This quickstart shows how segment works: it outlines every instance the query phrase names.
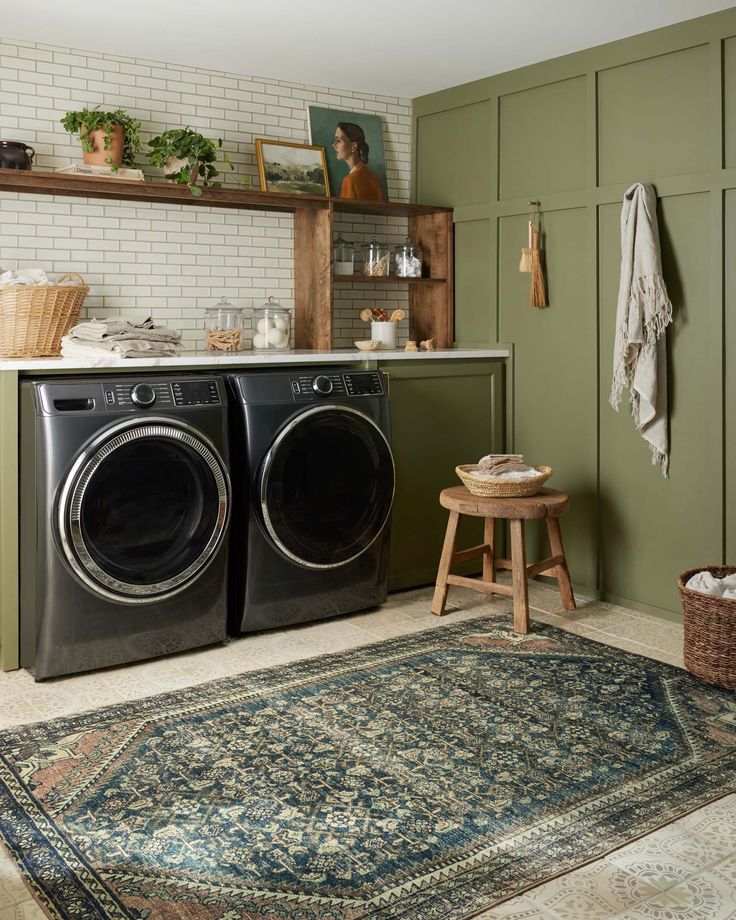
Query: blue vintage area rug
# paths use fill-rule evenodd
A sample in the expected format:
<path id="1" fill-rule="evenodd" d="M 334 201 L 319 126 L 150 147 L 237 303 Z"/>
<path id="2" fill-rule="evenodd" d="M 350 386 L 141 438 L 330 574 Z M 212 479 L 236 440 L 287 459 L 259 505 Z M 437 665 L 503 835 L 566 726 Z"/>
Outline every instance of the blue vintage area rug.
<path id="1" fill-rule="evenodd" d="M 482 619 L 73 717 L 0 734 L 0 815 L 3 838 L 34 894 L 52 918 L 149 918 L 153 920 L 357 920 L 376 918 L 457 920 L 592 859 L 736 788 L 736 695 L 701 684 L 683 671 L 542 626 L 526 638 L 510 633 L 505 618 Z"/>

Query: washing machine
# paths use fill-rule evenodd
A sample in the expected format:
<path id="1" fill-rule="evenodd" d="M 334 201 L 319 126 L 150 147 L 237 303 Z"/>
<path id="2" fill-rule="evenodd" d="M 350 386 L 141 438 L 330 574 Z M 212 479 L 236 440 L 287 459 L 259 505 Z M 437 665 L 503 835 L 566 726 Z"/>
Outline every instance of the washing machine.
<path id="1" fill-rule="evenodd" d="M 233 401 L 231 428 L 236 511 L 232 531 L 231 571 L 233 578 L 231 628 L 238 633 L 266 629 L 367 609 L 383 602 L 387 593 L 390 516 L 395 486 L 395 469 L 389 441 L 389 407 L 383 375 L 377 371 L 357 371 L 351 368 L 322 369 L 301 368 L 283 372 L 254 372 L 229 375 L 228 381 Z"/>
<path id="2" fill-rule="evenodd" d="M 36 680 L 123 663 L 224 641 L 227 633 L 227 528 L 232 507 L 228 462 L 227 397 L 222 378 L 203 375 L 120 377 L 31 380 L 21 383 L 20 423 L 21 517 L 20 649 L 22 666 L 34 668 Z"/>

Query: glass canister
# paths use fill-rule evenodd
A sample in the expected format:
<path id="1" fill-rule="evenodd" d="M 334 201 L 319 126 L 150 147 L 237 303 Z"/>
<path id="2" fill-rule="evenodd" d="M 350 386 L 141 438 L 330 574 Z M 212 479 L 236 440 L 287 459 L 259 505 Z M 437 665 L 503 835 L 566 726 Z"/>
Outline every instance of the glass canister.
<path id="1" fill-rule="evenodd" d="M 374 239 L 361 247 L 363 260 L 363 274 L 369 276 L 388 276 L 390 269 L 390 251 L 387 244 Z"/>
<path id="2" fill-rule="evenodd" d="M 396 276 L 406 278 L 420 278 L 422 275 L 422 248 L 416 245 L 407 237 L 404 244 L 394 247 L 394 268 Z"/>
<path id="3" fill-rule="evenodd" d="M 269 296 L 267 302 L 253 310 L 254 333 L 253 342 L 253 348 L 257 350 L 278 349 L 286 349 L 290 347 L 291 329 L 291 312 L 288 308 L 284 307 L 273 297 Z"/>
<path id="4" fill-rule="evenodd" d="M 354 272 L 355 248 L 353 244 L 339 236 L 334 240 L 333 247 L 333 253 L 334 275 L 352 275 Z"/>
<path id="5" fill-rule="evenodd" d="M 206 349 L 224 352 L 236 352 L 242 350 L 245 344 L 243 329 L 242 309 L 230 303 L 226 298 L 222 297 L 216 305 L 205 309 Z"/>

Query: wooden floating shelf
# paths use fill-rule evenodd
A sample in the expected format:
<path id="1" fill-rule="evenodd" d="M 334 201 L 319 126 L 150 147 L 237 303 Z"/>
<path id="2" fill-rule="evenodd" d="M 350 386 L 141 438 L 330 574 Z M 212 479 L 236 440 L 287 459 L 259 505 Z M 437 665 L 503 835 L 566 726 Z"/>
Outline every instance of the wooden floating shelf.
<path id="1" fill-rule="evenodd" d="M 357 274 L 351 275 L 334 275 L 333 281 L 338 282 L 393 284 L 421 284 L 442 283 L 447 280 L 444 278 L 415 278 L 392 276 L 372 276 Z"/>
<path id="2" fill-rule="evenodd" d="M 0 169 L 0 191 L 80 197 L 86 197 L 203 207 L 233 208 L 291 213 L 308 210 L 331 210 L 341 213 L 347 213 L 410 217 L 452 211 L 451 208 L 388 202 L 384 203 L 356 201 L 307 195 L 290 195 L 246 189 L 235 185 L 203 189 L 202 196 L 194 197 L 186 186 L 163 181 L 137 181 L 32 170 Z"/>

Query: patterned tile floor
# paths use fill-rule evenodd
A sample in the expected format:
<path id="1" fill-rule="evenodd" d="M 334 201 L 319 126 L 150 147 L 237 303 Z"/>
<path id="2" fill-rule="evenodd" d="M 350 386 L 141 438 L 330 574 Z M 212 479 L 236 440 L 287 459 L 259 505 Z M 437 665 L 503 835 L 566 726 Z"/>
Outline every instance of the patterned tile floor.
<path id="1" fill-rule="evenodd" d="M 736 920 L 736 793 L 699 810 L 658 831 L 576 871 L 559 877 L 482 914 L 483 920 L 719 920 Z M 429 613 L 430 588 L 396 594 L 379 610 L 275 632 L 245 637 L 220 646 L 168 658 L 36 685 L 25 670 L 0 675 L 0 727 L 45 720 L 117 702 L 135 699 L 264 666 L 276 666 L 295 659 L 348 649 L 355 646 L 509 608 L 507 600 L 490 600 L 464 589 L 452 588 L 448 615 L 440 621 Z M 578 597 L 579 609 L 569 614 L 562 610 L 556 590 L 535 583 L 531 588 L 532 618 L 618 647 L 682 666 L 682 627 L 620 607 L 598 603 Z M 40 920 L 44 915 L 31 899 L 11 863 L 0 852 L 0 920 Z"/>

